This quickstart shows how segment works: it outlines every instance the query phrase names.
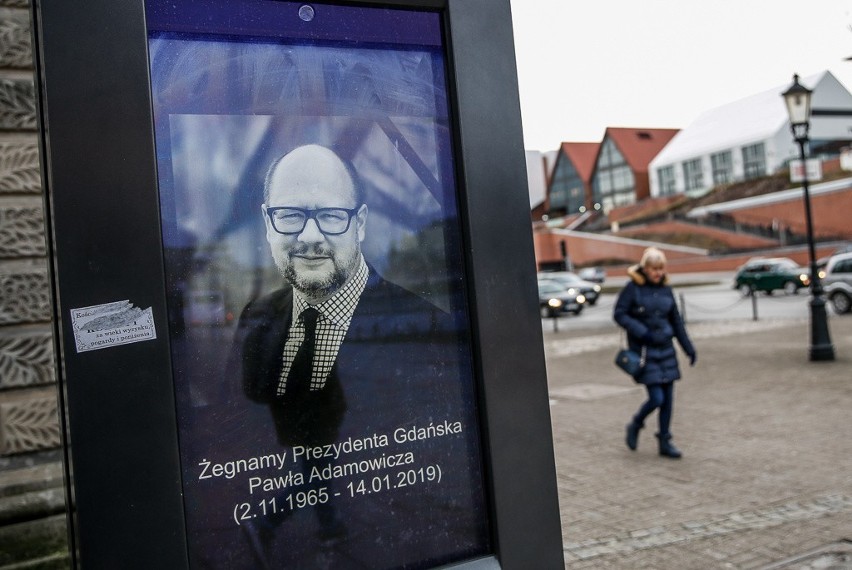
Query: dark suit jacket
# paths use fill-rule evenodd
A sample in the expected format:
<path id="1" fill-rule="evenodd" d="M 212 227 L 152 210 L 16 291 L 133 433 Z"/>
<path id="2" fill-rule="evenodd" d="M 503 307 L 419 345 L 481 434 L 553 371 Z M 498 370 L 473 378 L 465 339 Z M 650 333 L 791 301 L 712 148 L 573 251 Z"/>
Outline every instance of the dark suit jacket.
<path id="1" fill-rule="evenodd" d="M 292 317 L 292 289 L 287 287 L 250 303 L 240 318 L 234 342 L 232 381 L 239 380 L 248 399 L 237 397 L 228 409 L 232 420 L 210 421 L 215 435 L 208 440 L 217 449 L 202 457 L 232 458 L 287 451 L 287 468 L 243 474 L 231 480 L 193 481 L 187 501 L 204 506 L 188 520 L 193 542 L 192 558 L 199 567 L 257 568 L 242 530 L 221 514 L 231 512 L 237 502 L 275 498 L 281 506 L 289 493 L 325 489 L 331 498 L 328 505 L 296 509 L 280 522 L 267 549 L 272 567 L 307 568 L 430 567 L 487 551 L 489 536 L 470 348 L 467 326 L 419 297 L 381 278 L 372 270 L 325 388 L 298 402 L 275 396 L 282 365 L 282 354 Z M 387 438 L 384 446 L 293 464 L 294 446 L 363 440 L 375 435 Z M 280 477 L 289 471 L 304 473 L 304 484 L 246 496 L 247 476 Z M 321 519 L 333 511 L 347 528 L 346 538 L 330 550 L 317 541 Z M 463 426 L 462 433 L 395 439 L 395 432 L 416 433 L 447 422 Z M 309 480 L 309 472 L 329 466 L 352 468 L 351 474 L 331 479 Z M 278 441 L 287 447 L 279 451 L 256 442 L 266 437 L 274 424 Z M 368 461 L 390 461 L 394 464 L 361 470 Z"/>
<path id="2" fill-rule="evenodd" d="M 292 317 L 293 292 L 290 286 L 249 303 L 241 316 L 236 337 L 244 393 L 252 400 L 269 405 L 280 443 L 287 445 L 316 445 L 333 442 L 340 438 L 365 436 L 380 428 L 392 428 L 412 420 L 451 411 L 447 407 L 449 400 L 429 397 L 431 392 L 443 390 L 443 385 L 452 382 L 458 394 L 461 361 L 456 332 L 449 315 L 417 296 L 381 278 L 371 269 L 370 276 L 356 308 L 348 331 L 325 387 L 297 400 L 275 395 L 283 364 L 282 356 Z"/>

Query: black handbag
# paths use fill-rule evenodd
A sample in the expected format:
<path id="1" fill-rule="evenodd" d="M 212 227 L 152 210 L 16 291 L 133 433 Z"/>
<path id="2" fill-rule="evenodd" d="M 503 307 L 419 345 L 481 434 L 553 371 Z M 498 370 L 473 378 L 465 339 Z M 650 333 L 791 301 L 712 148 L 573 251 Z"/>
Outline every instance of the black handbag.
<path id="1" fill-rule="evenodd" d="M 641 371 L 644 365 L 644 360 L 643 356 L 627 348 L 622 348 L 617 354 L 615 358 L 615 364 L 630 376 L 635 378 Z"/>
<path id="2" fill-rule="evenodd" d="M 621 347 L 616 356 L 614 362 L 618 367 L 633 378 L 637 379 L 644 368 L 646 355 L 646 347 L 642 345 L 641 354 L 629 349 L 626 345 L 624 337 L 624 331 L 621 331 L 620 338 L 620 343 Z M 639 299 L 639 289 L 636 290 L 637 304 Z"/>

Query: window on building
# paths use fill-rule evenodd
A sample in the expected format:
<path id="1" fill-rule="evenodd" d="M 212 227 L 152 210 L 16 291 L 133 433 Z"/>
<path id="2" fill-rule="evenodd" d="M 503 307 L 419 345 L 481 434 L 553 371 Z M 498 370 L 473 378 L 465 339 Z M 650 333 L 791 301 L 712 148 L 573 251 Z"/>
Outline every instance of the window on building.
<path id="1" fill-rule="evenodd" d="M 633 173 L 624 158 L 615 145 L 610 139 L 606 139 L 602 145 L 593 182 L 594 202 L 616 206 L 635 203 L 635 179 Z"/>
<path id="2" fill-rule="evenodd" d="M 598 164 L 598 169 L 607 169 L 614 166 L 625 164 L 625 160 L 612 140 L 608 138 L 603 144 L 601 148 Z"/>
<path id="3" fill-rule="evenodd" d="M 553 179 L 551 183 L 549 197 L 549 212 L 557 214 L 576 213 L 585 205 L 584 186 L 579 174 L 570 159 L 566 155 L 561 154 L 554 171 Z"/>
<path id="4" fill-rule="evenodd" d="M 549 213 L 557 213 L 566 209 L 567 203 L 567 193 L 564 188 L 553 187 L 551 189 L 549 197 Z"/>
<path id="5" fill-rule="evenodd" d="M 676 190 L 676 182 L 674 165 L 671 165 L 658 169 L 658 177 L 660 196 L 666 196 L 673 195 Z"/>
<path id="6" fill-rule="evenodd" d="M 615 207 L 625 206 L 635 203 L 635 198 L 633 190 L 619 192 L 612 195 L 612 202 Z"/>
<path id="7" fill-rule="evenodd" d="M 732 155 L 731 151 L 725 151 L 711 155 L 712 170 L 713 184 L 717 185 L 727 184 L 733 181 L 732 170 Z"/>
<path id="8" fill-rule="evenodd" d="M 700 158 L 683 162 L 683 171 L 685 182 L 685 188 L 687 192 L 691 190 L 701 189 L 704 186 L 701 159 Z"/>
<path id="9" fill-rule="evenodd" d="M 568 200 L 570 211 L 575 212 L 581 211 L 585 206 L 585 193 L 581 181 L 580 184 L 582 185 L 573 187 L 568 190 Z"/>
<path id="10" fill-rule="evenodd" d="M 761 177 L 766 175 L 766 170 L 765 151 L 763 142 L 747 146 L 742 148 L 742 152 L 744 168 L 744 175 L 746 180 Z"/>
<path id="11" fill-rule="evenodd" d="M 625 165 L 616 167 L 612 170 L 613 190 L 620 191 L 632 189 L 633 185 L 633 176 L 629 167 Z"/>

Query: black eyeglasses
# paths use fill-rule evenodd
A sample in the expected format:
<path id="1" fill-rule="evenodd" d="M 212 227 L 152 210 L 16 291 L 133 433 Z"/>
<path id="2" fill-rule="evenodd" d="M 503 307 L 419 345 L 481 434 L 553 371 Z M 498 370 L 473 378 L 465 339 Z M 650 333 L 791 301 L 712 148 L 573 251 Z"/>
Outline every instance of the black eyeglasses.
<path id="1" fill-rule="evenodd" d="M 359 208 L 348 209 L 342 208 L 330 208 L 308 209 L 289 207 L 267 207 L 266 212 L 276 232 L 285 235 L 299 234 L 303 231 L 309 219 L 314 219 L 320 231 L 326 235 L 339 235 L 348 231 L 352 217 L 357 213 Z"/>

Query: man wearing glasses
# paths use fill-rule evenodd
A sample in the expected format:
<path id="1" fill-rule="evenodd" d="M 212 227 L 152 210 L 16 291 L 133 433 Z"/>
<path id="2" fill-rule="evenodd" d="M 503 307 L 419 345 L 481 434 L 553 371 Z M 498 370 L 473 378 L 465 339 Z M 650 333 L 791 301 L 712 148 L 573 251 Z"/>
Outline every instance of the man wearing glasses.
<path id="1" fill-rule="evenodd" d="M 316 145 L 298 147 L 273 163 L 267 173 L 261 210 L 269 249 L 286 286 L 249 304 L 241 316 L 235 339 L 244 392 L 250 400 L 269 407 L 278 442 L 289 449 L 288 466 L 297 458 L 304 481 L 289 481 L 283 493 L 314 492 L 317 534 L 285 545 L 273 529 L 291 515 L 291 509 L 254 520 L 247 528 L 257 528 L 259 560 L 268 554 L 296 567 L 315 567 L 313 540 L 333 545 L 342 558 L 329 565 L 351 563 L 350 557 L 391 556 L 379 565 L 395 566 L 399 554 L 425 560 L 449 536 L 460 551 L 466 549 L 471 527 L 484 532 L 484 523 L 474 518 L 483 508 L 469 485 L 471 473 L 478 473 L 466 431 L 474 428 L 472 383 L 460 380 L 471 372 L 458 328 L 447 313 L 400 287 L 383 279 L 365 260 L 360 249 L 368 227 L 368 215 L 357 173 L 330 149 Z M 422 483 L 400 484 L 399 473 L 425 473 Z M 385 537 L 387 549 L 376 549 L 374 534 Z M 348 474 L 334 476 L 335 468 Z"/>
<path id="2" fill-rule="evenodd" d="M 238 333 L 242 339 L 242 372 L 244 392 L 253 401 L 269 404 L 280 444 L 301 446 L 330 444 L 337 440 L 342 426 L 348 426 L 345 435 L 358 438 L 371 436 L 383 418 L 406 413 L 402 405 L 424 395 L 417 393 L 416 379 L 437 374 L 437 358 L 428 361 L 429 343 L 410 342 L 418 334 L 421 341 L 438 330 L 446 330 L 447 315 L 421 298 L 381 278 L 365 261 L 360 248 L 367 229 L 368 210 L 356 172 L 330 149 L 315 144 L 295 148 L 268 168 L 261 211 L 272 257 L 287 286 L 249 304 L 242 315 Z M 398 415 L 387 424 L 389 431 L 406 419 Z"/>

